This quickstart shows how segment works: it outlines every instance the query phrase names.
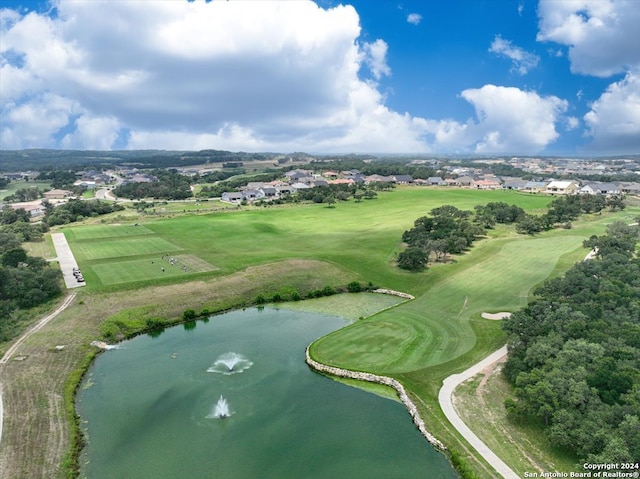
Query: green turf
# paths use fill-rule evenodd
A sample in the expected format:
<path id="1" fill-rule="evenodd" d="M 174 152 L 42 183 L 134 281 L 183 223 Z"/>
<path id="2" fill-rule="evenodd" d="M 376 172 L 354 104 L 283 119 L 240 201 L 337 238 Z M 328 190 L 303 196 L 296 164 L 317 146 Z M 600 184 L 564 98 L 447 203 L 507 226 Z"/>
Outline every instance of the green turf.
<path id="1" fill-rule="evenodd" d="M 474 346 L 476 339 L 469 324 L 470 319 L 478 316 L 484 311 L 510 311 L 525 305 L 531 287 L 548 277 L 560 256 L 575 249 L 582 241 L 581 236 L 524 237 L 518 240 L 498 240 L 481 244 L 471 254 L 463 256 L 454 265 L 441 265 L 436 268 L 447 273 L 435 279 L 423 295 L 388 312 L 384 312 L 366 321 L 361 321 L 340 332 L 327 336 L 314 345 L 314 354 L 321 360 L 353 368 L 365 368 L 383 372 L 405 372 L 446 362 L 465 353 Z M 422 274 L 428 277 L 433 271 Z"/>
<path id="2" fill-rule="evenodd" d="M 65 230 L 65 234 L 68 239 L 73 239 L 79 241 L 93 239 L 114 238 L 153 234 L 155 233 L 142 225 L 134 226 L 136 225 L 127 224 L 129 225 L 91 225 L 75 227 Z"/>
<path id="3" fill-rule="evenodd" d="M 91 268 L 93 272 L 97 275 L 102 285 L 110 285 L 133 282 L 145 281 L 151 278 L 161 279 L 184 276 L 215 270 L 215 266 L 209 264 L 192 255 L 176 255 L 171 257 L 177 259 L 172 265 L 166 258 L 156 255 L 150 258 L 125 261 L 113 261 L 95 264 Z"/>
<path id="4" fill-rule="evenodd" d="M 116 240 L 111 240 L 84 242 L 76 243 L 73 249 L 74 254 L 78 261 L 128 257 L 143 255 L 160 255 L 177 251 L 181 249 L 180 247 L 163 238 L 156 236 L 145 236 L 141 237 L 133 237 L 123 238 Z"/>

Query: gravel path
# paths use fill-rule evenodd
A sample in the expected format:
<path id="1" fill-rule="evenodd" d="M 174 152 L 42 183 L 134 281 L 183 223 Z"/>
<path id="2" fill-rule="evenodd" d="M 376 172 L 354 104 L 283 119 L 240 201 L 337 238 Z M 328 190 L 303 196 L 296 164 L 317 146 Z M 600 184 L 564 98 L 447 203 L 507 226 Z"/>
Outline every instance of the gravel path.
<path id="1" fill-rule="evenodd" d="M 518 475 L 492 451 L 489 447 L 474 434 L 462 420 L 458 415 L 454 408 L 452 401 L 453 392 L 457 386 L 466 380 L 474 376 L 490 365 L 504 358 L 507 354 L 507 347 L 506 345 L 460 374 L 455 374 L 450 376 L 443 381 L 443 385 L 439 392 L 438 398 L 440 406 L 448 420 L 456 429 L 478 452 L 504 479 L 519 479 Z"/>

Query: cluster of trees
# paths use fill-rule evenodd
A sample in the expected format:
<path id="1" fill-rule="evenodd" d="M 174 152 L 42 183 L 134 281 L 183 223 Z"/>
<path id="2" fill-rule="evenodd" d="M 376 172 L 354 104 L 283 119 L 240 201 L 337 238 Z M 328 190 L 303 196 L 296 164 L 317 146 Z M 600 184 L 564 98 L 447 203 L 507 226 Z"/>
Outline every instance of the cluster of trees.
<path id="1" fill-rule="evenodd" d="M 76 199 L 72 199 L 65 203 L 54 207 L 49 204 L 47 204 L 44 222 L 50 226 L 72 223 L 72 222 L 81 221 L 86 218 L 93 217 L 110 213 L 124 210 L 124 206 L 105 201 L 84 201 Z"/>
<path id="2" fill-rule="evenodd" d="M 525 211 L 516 205 L 510 205 L 504 202 L 491 202 L 486 205 L 478 205 L 474 207 L 475 211 L 475 221 L 486 228 L 492 228 L 496 223 L 505 224 L 515 223 L 521 220 L 525 215 Z"/>
<path id="3" fill-rule="evenodd" d="M 524 234 L 532 234 L 551 229 L 556 225 L 560 224 L 570 227 L 570 222 L 576 219 L 582 214 L 598 213 L 607 208 L 611 211 L 621 210 L 625 209 L 624 198 L 622 195 L 614 195 L 607 197 L 600 195 L 566 195 L 554 199 L 549 206 L 548 211 L 544 214 L 539 216 L 527 214 L 521 216 L 516 224 L 516 232 Z"/>
<path id="4" fill-rule="evenodd" d="M 426 267 L 430 256 L 434 256 L 436 261 L 446 260 L 448 254 L 458 254 L 469 248 L 476 239 L 485 234 L 485 229 L 471 220 L 472 212 L 459 209 L 449 204 L 430 210 L 430 215 L 416 219 L 413 228 L 404 232 L 402 238 L 403 242 L 407 244 L 407 248 L 398 255 L 398 267 L 412 271 L 420 271 Z"/>
<path id="5" fill-rule="evenodd" d="M 38 241 L 42 239 L 44 233 L 48 231 L 48 226 L 44 223 L 40 223 L 34 224 L 30 223 L 30 215 L 25 209 L 21 208 L 15 210 L 10 206 L 5 206 L 0 213 L 0 241 L 4 244 L 10 244 L 14 247 L 19 247 L 22 242 L 29 241 Z"/>
<path id="6" fill-rule="evenodd" d="M 181 200 L 192 197 L 192 193 L 190 188 L 191 180 L 189 177 L 179 174 L 177 170 L 173 169 L 166 170 L 162 169 L 155 169 L 150 173 L 158 179 L 157 181 L 136 183 L 128 183 L 120 185 L 113 190 L 114 194 L 120 197 L 134 199 L 149 198 L 173 200 Z"/>
<path id="7" fill-rule="evenodd" d="M 74 183 L 77 179 L 76 172 L 72 170 L 50 169 L 39 172 L 38 180 L 46 181 L 50 181 L 52 188 L 63 189 L 71 189 Z"/>
<path id="8" fill-rule="evenodd" d="M 43 191 L 38 187 L 30 187 L 26 188 L 21 188 L 19 189 L 11 195 L 4 197 L 4 201 L 9 202 L 23 202 L 32 201 L 43 197 Z"/>
<path id="9" fill-rule="evenodd" d="M 376 159 L 376 161 L 370 161 L 370 157 L 362 159 L 354 156 L 353 158 L 328 160 L 324 159 L 316 161 L 312 161 L 311 165 L 317 169 L 337 171 L 348 171 L 356 169 L 366 176 L 376 174 L 384 176 L 399 175 L 410 175 L 415 179 L 425 179 L 438 175 L 439 171 L 432 167 L 424 165 L 417 165 L 407 164 L 406 159 L 393 160 L 391 159 Z"/>
<path id="10" fill-rule="evenodd" d="M 381 184 L 376 188 L 376 184 L 366 186 L 363 184 L 331 184 L 324 186 L 319 186 L 314 188 L 298 190 L 295 195 L 284 199 L 290 202 L 310 201 L 316 203 L 325 203 L 330 205 L 340 201 L 347 201 L 352 198 L 357 202 L 367 199 L 372 199 L 378 196 L 375 190 L 380 188 Z"/>
<path id="11" fill-rule="evenodd" d="M 16 309 L 36 306 L 53 298 L 61 293 L 61 274 L 59 270 L 49 267 L 47 262 L 41 258 L 29 256 L 21 246 L 24 241 L 42 240 L 42 233 L 47 230 L 46 225 L 34 225 L 29 223 L 29 214 L 22 209 L 14 212 L 10 207 L 5 207 L 0 215 L 0 340 L 9 339 L 9 332 L 12 321 L 12 315 Z"/>
<path id="12" fill-rule="evenodd" d="M 535 291 L 535 299 L 525 308 L 515 313 L 502 325 L 509 335 L 509 357 L 504 370 L 505 376 L 514 387 L 514 396 L 505 402 L 512 419 L 538 422 L 543 425 L 552 444 L 571 451 L 579 457 L 581 462 L 622 462 L 640 457 L 640 338 L 640 261 L 636 249 L 640 228 L 618 222 L 610 225 L 605 236 L 594 236 L 585 242 L 585 247 L 597 249 L 596 259 L 578 263 L 562 277 L 551 280 Z"/>

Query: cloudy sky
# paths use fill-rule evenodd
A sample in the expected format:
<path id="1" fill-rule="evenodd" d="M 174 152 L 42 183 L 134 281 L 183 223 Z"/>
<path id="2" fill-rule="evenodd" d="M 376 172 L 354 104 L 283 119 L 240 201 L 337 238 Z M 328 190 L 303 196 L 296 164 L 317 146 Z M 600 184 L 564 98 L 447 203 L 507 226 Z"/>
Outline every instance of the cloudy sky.
<path id="1" fill-rule="evenodd" d="M 409 153 L 610 155 L 640 153 L 640 1 L 636 0 L 375 0 L 336 1 L 330 0 L 192 0 L 58 0 L 54 1 L 2 0 L 0 8 L 0 148 L 231 150 L 325 153 Z"/>

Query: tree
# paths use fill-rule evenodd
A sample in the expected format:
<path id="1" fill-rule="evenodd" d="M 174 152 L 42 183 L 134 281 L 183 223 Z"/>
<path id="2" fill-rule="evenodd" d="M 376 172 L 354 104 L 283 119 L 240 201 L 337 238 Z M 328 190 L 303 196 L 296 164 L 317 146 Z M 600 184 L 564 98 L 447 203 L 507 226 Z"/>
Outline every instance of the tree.
<path id="1" fill-rule="evenodd" d="M 20 263 L 24 263 L 27 259 L 27 254 L 25 250 L 21 248 L 15 248 L 5 252 L 2 256 L 2 266 L 10 266 L 16 268 Z"/>
<path id="2" fill-rule="evenodd" d="M 426 268 L 428 258 L 424 250 L 419 247 L 412 246 L 398 254 L 398 266 L 403 269 L 411 271 L 420 271 Z"/>

